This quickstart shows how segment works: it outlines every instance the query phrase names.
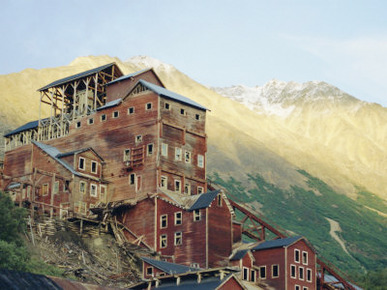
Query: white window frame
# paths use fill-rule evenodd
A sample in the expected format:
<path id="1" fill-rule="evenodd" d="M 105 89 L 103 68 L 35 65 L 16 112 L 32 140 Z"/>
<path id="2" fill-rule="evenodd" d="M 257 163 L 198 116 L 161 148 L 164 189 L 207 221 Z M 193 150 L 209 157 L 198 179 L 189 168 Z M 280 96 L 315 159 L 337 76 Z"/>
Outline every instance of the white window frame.
<path id="1" fill-rule="evenodd" d="M 90 185 L 90 196 L 93 197 L 98 197 L 98 186 L 99 185 L 92 183 Z M 93 194 L 93 188 L 95 189 Z"/>
<path id="2" fill-rule="evenodd" d="M 175 186 L 175 190 L 176 192 L 180 192 L 181 194 L 181 180 L 179 179 L 175 179 L 174 182 Z"/>
<path id="3" fill-rule="evenodd" d="M 271 266 L 271 270 L 272 278 L 279 278 L 280 274 L 279 269 L 280 271 L 279 264 L 274 264 Z M 277 274 L 278 275 L 274 276 L 274 269 L 275 265 L 277 268 Z"/>
<path id="4" fill-rule="evenodd" d="M 197 209 L 193 211 L 193 221 L 196 222 L 201 220 L 201 213 L 200 209 Z"/>
<path id="5" fill-rule="evenodd" d="M 112 118 L 118 118 L 119 116 L 119 111 L 116 111 L 112 112 Z"/>
<path id="6" fill-rule="evenodd" d="M 166 176 L 161 176 L 160 185 L 161 188 L 163 188 L 167 189 L 168 187 L 168 177 Z"/>
<path id="7" fill-rule="evenodd" d="M 175 246 L 179 246 L 182 245 L 183 241 L 183 237 L 182 232 L 178 231 L 180 232 L 175 232 L 174 235 L 174 244 Z"/>
<path id="8" fill-rule="evenodd" d="M 91 173 L 96 174 L 98 173 L 98 162 L 92 160 L 91 163 Z M 95 164 L 95 171 L 93 171 L 93 164 Z"/>
<path id="9" fill-rule="evenodd" d="M 180 212 L 175 212 L 174 215 L 174 225 L 177 226 L 182 225 L 183 217 L 181 210 Z"/>
<path id="10" fill-rule="evenodd" d="M 49 183 L 44 183 L 42 186 L 42 194 L 43 196 L 47 196 L 49 193 Z"/>
<path id="11" fill-rule="evenodd" d="M 302 251 L 302 264 L 304 265 L 308 265 L 308 252 L 306 251 Z"/>
<path id="12" fill-rule="evenodd" d="M 201 119 L 201 115 L 199 114 L 195 114 L 195 120 L 199 121 Z"/>
<path id="13" fill-rule="evenodd" d="M 180 114 L 186 116 L 187 114 L 185 109 L 184 108 L 180 108 Z"/>
<path id="14" fill-rule="evenodd" d="M 297 290 L 301 290 L 301 289 L 300 285 L 298 285 L 296 284 L 294 289 Z"/>
<path id="15" fill-rule="evenodd" d="M 294 252 L 294 260 L 296 263 L 300 263 L 300 257 L 301 259 L 300 254 L 301 254 L 299 249 L 295 249 Z M 298 260 L 297 258 L 298 256 Z"/>
<path id="16" fill-rule="evenodd" d="M 53 194 L 58 194 L 60 189 L 60 186 L 59 181 L 55 181 L 54 183 Z"/>
<path id="17" fill-rule="evenodd" d="M 303 285 L 303 290 L 308 290 L 308 287 L 304 286 Z"/>
<path id="18" fill-rule="evenodd" d="M 76 128 L 80 128 L 81 126 L 81 121 L 77 121 L 79 122 L 76 122 L 75 127 Z"/>
<path id="19" fill-rule="evenodd" d="M 256 270 L 252 269 L 250 269 L 250 281 L 252 282 L 256 282 Z"/>
<path id="20" fill-rule="evenodd" d="M 131 173 L 129 176 L 129 185 L 136 186 L 136 175 L 135 173 Z M 132 176 L 133 178 L 133 183 L 132 180 Z"/>
<path id="21" fill-rule="evenodd" d="M 166 110 L 170 110 L 171 108 L 171 107 L 170 103 L 166 102 L 164 104 L 164 109 Z"/>
<path id="22" fill-rule="evenodd" d="M 106 202 L 107 194 L 107 186 L 102 184 L 100 184 L 100 199 L 104 202 Z"/>
<path id="23" fill-rule="evenodd" d="M 89 118 L 87 122 L 89 126 L 90 125 L 94 124 L 94 118 Z"/>
<path id="24" fill-rule="evenodd" d="M 153 268 L 151 265 L 150 267 L 146 267 L 146 275 L 148 276 L 152 276 L 153 278 Z"/>
<path id="25" fill-rule="evenodd" d="M 198 186 L 197 189 L 197 194 L 201 194 L 204 193 L 204 187 L 200 186 Z"/>
<path id="26" fill-rule="evenodd" d="M 142 142 L 143 141 L 143 137 L 140 133 L 140 135 L 136 135 L 135 139 L 135 143 L 137 144 Z"/>
<path id="27" fill-rule="evenodd" d="M 130 161 L 131 157 L 131 149 L 124 149 L 123 156 L 123 161 L 125 162 Z"/>
<path id="28" fill-rule="evenodd" d="M 107 115 L 106 114 L 102 114 L 100 117 L 100 120 L 101 122 L 105 122 L 107 119 Z"/>
<path id="29" fill-rule="evenodd" d="M 162 249 L 167 248 L 168 244 L 167 234 L 161 234 L 160 237 L 160 248 Z"/>
<path id="30" fill-rule="evenodd" d="M 168 144 L 164 143 L 162 143 L 161 146 L 161 155 L 165 157 L 169 156 L 168 155 Z"/>
<path id="31" fill-rule="evenodd" d="M 78 164 L 79 171 L 80 170 L 85 171 L 86 169 L 86 159 L 83 157 L 79 157 Z M 81 160 L 83 160 L 83 167 L 81 167 Z"/>
<path id="32" fill-rule="evenodd" d="M 131 115 L 135 113 L 135 107 L 129 107 L 128 110 L 128 115 Z M 132 109 L 132 113 L 131 111 Z"/>
<path id="33" fill-rule="evenodd" d="M 249 268 L 245 267 L 243 267 L 242 272 L 242 280 L 247 281 L 249 280 Z"/>
<path id="34" fill-rule="evenodd" d="M 84 181 L 80 181 L 79 184 L 79 192 L 82 194 L 86 194 L 87 190 L 86 189 L 87 187 L 87 183 Z M 82 192 L 81 188 L 82 190 L 82 185 L 80 184 L 83 184 L 83 189 L 84 189 Z"/>
<path id="35" fill-rule="evenodd" d="M 166 214 L 162 215 L 160 217 L 160 228 L 163 229 L 168 227 L 168 215 Z M 165 225 L 162 224 L 165 222 Z"/>
<path id="36" fill-rule="evenodd" d="M 297 269 L 296 265 L 292 264 L 290 266 L 290 276 L 292 279 L 296 279 L 297 277 Z M 292 270 L 294 267 L 294 275 L 292 275 Z"/>
<path id="37" fill-rule="evenodd" d="M 200 168 L 204 168 L 204 155 L 198 154 L 197 159 L 197 166 Z"/>
<path id="38" fill-rule="evenodd" d="M 147 144 L 147 156 L 152 156 L 154 153 L 154 143 L 151 143 Z M 151 147 L 151 151 L 150 149 Z"/>
<path id="39" fill-rule="evenodd" d="M 259 277 L 262 281 L 263 280 L 267 279 L 267 271 L 266 266 L 263 266 L 259 267 Z M 261 274 L 262 274 L 261 269 L 264 269 L 264 274 L 265 274 L 263 278 Z"/>
<path id="40" fill-rule="evenodd" d="M 182 148 L 178 147 L 176 147 L 175 150 L 175 160 L 178 161 L 182 161 L 182 152 L 183 152 Z"/>
<path id="41" fill-rule="evenodd" d="M 306 281 L 308 282 L 312 282 L 313 280 L 313 274 L 312 269 L 308 268 L 306 270 Z M 308 276 L 310 276 L 310 279 L 308 279 Z"/>
<path id="42" fill-rule="evenodd" d="M 304 267 L 300 266 L 298 269 L 298 274 L 299 280 L 304 281 L 305 279 L 305 273 L 304 269 L 305 271 Z"/>
<path id="43" fill-rule="evenodd" d="M 152 102 L 149 102 L 145 104 L 145 110 L 147 111 L 152 110 L 153 104 L 152 106 Z M 150 106 L 149 108 L 147 107 Z"/>

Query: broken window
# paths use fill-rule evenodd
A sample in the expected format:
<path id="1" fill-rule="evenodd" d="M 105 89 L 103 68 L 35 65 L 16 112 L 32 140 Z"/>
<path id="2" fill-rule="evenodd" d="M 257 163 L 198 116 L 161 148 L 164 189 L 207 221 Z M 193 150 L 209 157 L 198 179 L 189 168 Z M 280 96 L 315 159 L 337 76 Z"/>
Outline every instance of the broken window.
<path id="1" fill-rule="evenodd" d="M 135 138 L 135 142 L 138 143 L 142 142 L 142 135 L 137 135 Z"/>
<path id="2" fill-rule="evenodd" d="M 175 246 L 182 245 L 182 232 L 175 232 L 174 237 L 174 244 Z"/>
<path id="3" fill-rule="evenodd" d="M 148 144 L 147 147 L 147 156 L 149 156 L 153 155 L 153 144 Z"/>
<path id="4" fill-rule="evenodd" d="M 124 155 L 123 160 L 124 162 L 129 161 L 130 161 L 131 157 L 130 159 L 131 155 L 130 157 L 131 150 L 129 149 L 125 149 L 124 151 Z"/>
<path id="5" fill-rule="evenodd" d="M 168 155 L 168 144 L 164 143 L 162 143 L 161 146 L 161 155 L 167 157 Z"/>
<path id="6" fill-rule="evenodd" d="M 167 246 L 167 236 L 166 234 L 162 234 L 160 237 L 160 248 L 166 248 Z"/>
<path id="7" fill-rule="evenodd" d="M 204 192 L 204 188 L 199 186 L 197 188 L 197 194 L 200 194 Z"/>
<path id="8" fill-rule="evenodd" d="M 81 127 L 81 122 L 79 121 L 77 123 L 76 121 L 76 126 L 74 127 L 79 128 Z"/>
<path id="9" fill-rule="evenodd" d="M 195 118 L 196 120 L 200 120 L 200 115 L 199 114 L 195 114 Z"/>
<path id="10" fill-rule="evenodd" d="M 184 193 L 188 195 L 191 195 L 191 185 L 189 183 L 185 183 L 184 189 Z"/>
<path id="11" fill-rule="evenodd" d="M 198 163 L 198 167 L 203 168 L 204 168 L 204 156 L 199 154 L 198 157 L 198 161 L 197 159 Z"/>
<path id="12" fill-rule="evenodd" d="M 170 104 L 169 103 L 165 103 L 164 106 L 164 107 L 166 110 L 170 110 Z"/>
<path id="13" fill-rule="evenodd" d="M 59 181 L 55 181 L 54 186 L 53 192 L 54 194 L 58 194 L 59 192 Z"/>
<path id="14" fill-rule="evenodd" d="M 178 147 L 176 147 L 175 150 L 175 160 L 180 161 L 182 160 L 182 149 Z"/>
<path id="15" fill-rule="evenodd" d="M 196 209 L 198 210 L 194 210 L 193 213 L 193 220 L 196 221 L 200 221 L 201 219 L 201 214 L 200 209 Z"/>
<path id="16" fill-rule="evenodd" d="M 88 121 L 88 125 L 90 125 L 94 124 L 94 119 L 93 118 L 89 118 Z"/>
<path id="17" fill-rule="evenodd" d="M 161 185 L 159 185 L 163 188 L 167 188 L 167 177 L 165 176 L 161 176 Z"/>
<path id="18" fill-rule="evenodd" d="M 186 150 L 185 153 L 185 162 L 187 163 L 191 163 L 191 152 Z"/>
<path id="19" fill-rule="evenodd" d="M 185 109 L 181 108 L 180 110 L 180 114 L 183 115 L 185 115 L 186 114 Z"/>
<path id="20" fill-rule="evenodd" d="M 85 170 L 85 158 L 81 157 L 79 159 L 79 164 L 78 168 L 81 170 Z"/>
<path id="21" fill-rule="evenodd" d="M 81 194 L 85 194 L 86 192 L 86 182 L 82 181 L 80 181 L 79 186 L 79 191 Z"/>
<path id="22" fill-rule="evenodd" d="M 47 183 L 43 184 L 42 189 L 42 195 L 47 195 L 49 192 L 49 185 L 50 184 Z"/>
<path id="23" fill-rule="evenodd" d="M 175 191 L 177 192 L 181 192 L 181 181 L 179 180 L 175 180 Z"/>
<path id="24" fill-rule="evenodd" d="M 95 197 L 97 197 L 97 185 L 95 184 L 91 184 L 90 187 L 90 196 Z"/>
<path id="25" fill-rule="evenodd" d="M 147 276 L 153 276 L 153 267 L 148 267 L 147 266 L 146 271 Z"/>
<path id="26" fill-rule="evenodd" d="M 148 110 L 152 109 L 152 103 L 147 103 L 146 106 L 146 110 Z"/>

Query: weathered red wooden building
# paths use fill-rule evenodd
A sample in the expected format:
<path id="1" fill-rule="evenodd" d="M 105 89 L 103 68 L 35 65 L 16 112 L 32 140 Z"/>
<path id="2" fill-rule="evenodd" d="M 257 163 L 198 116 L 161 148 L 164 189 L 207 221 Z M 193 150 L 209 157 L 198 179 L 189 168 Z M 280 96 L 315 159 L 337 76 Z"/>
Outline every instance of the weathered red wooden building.
<path id="1" fill-rule="evenodd" d="M 152 68 L 124 76 L 116 64 L 112 63 L 56 81 L 40 89 L 42 104 L 50 105 L 51 113 L 49 117 L 30 122 L 5 135 L 6 149 L 0 189 L 9 192 L 16 203 L 30 208 L 33 213 L 37 211 L 62 218 L 97 219 L 104 221 L 109 216 L 113 233 L 118 223 L 127 240 L 158 252 L 164 260 L 193 268 L 225 267 L 231 265 L 239 267 L 244 280 L 255 281 L 264 279 L 271 287 L 303 290 L 316 288 L 316 255 L 304 238 L 290 238 L 260 243 L 254 247 L 232 254 L 234 247 L 242 241 L 242 234 L 261 241 L 265 241 L 265 230 L 269 230 L 281 239 L 284 235 L 231 200 L 221 191 L 208 187 L 206 180 L 206 164 L 207 138 L 205 129 L 207 109 L 194 101 L 166 89 Z M 241 222 L 236 221 L 235 208 L 245 215 Z M 232 278 L 227 284 L 236 282 Z M 329 268 L 324 263 L 323 270 Z"/>

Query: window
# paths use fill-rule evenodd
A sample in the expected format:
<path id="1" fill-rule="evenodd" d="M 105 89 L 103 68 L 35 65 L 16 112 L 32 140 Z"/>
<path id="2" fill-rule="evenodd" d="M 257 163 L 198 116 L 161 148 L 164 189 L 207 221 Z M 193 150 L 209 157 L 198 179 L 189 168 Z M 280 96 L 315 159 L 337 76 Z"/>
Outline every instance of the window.
<path id="1" fill-rule="evenodd" d="M 243 267 L 243 273 L 242 280 L 244 280 L 248 281 L 248 276 L 249 278 L 248 272 L 249 274 L 249 269 L 245 267 Z"/>
<path id="2" fill-rule="evenodd" d="M 90 187 L 90 196 L 95 197 L 97 197 L 97 185 L 95 184 L 91 184 Z"/>
<path id="3" fill-rule="evenodd" d="M 54 194 L 58 194 L 59 192 L 59 181 L 55 181 L 54 186 L 53 192 Z"/>
<path id="4" fill-rule="evenodd" d="M 130 157 L 131 150 L 129 149 L 125 149 L 124 151 L 124 155 L 123 159 L 124 163 L 126 161 L 130 161 L 131 158 Z"/>
<path id="5" fill-rule="evenodd" d="M 181 225 L 182 223 L 182 212 L 176 212 L 175 215 L 175 225 Z"/>
<path id="6" fill-rule="evenodd" d="M 94 118 L 89 118 L 88 121 L 88 125 L 92 125 L 94 122 Z"/>
<path id="7" fill-rule="evenodd" d="M 162 143 L 161 146 L 161 155 L 167 157 L 168 155 L 168 144 L 164 143 Z"/>
<path id="8" fill-rule="evenodd" d="M 182 245 L 182 232 L 175 232 L 174 237 L 174 244 L 175 246 Z"/>
<path id="9" fill-rule="evenodd" d="M 138 175 L 137 176 L 136 191 L 137 192 L 141 190 L 142 182 L 142 177 Z"/>
<path id="10" fill-rule="evenodd" d="M 199 263 L 191 263 L 190 266 L 192 268 L 200 268 L 200 267 Z"/>
<path id="11" fill-rule="evenodd" d="M 147 156 L 149 156 L 153 155 L 153 144 L 148 144 L 147 147 Z"/>
<path id="12" fill-rule="evenodd" d="M 201 213 L 199 209 L 195 210 L 193 212 L 193 220 L 196 221 L 200 221 L 201 219 Z"/>
<path id="13" fill-rule="evenodd" d="M 135 138 L 135 142 L 138 143 L 142 142 L 143 138 L 142 140 L 142 135 L 137 135 Z"/>
<path id="14" fill-rule="evenodd" d="M 128 110 L 128 114 L 130 115 L 135 113 L 135 108 L 133 107 L 129 107 Z"/>
<path id="15" fill-rule="evenodd" d="M 100 185 L 100 199 L 104 202 L 106 202 L 106 193 L 107 189 L 106 185 Z"/>
<path id="16" fill-rule="evenodd" d="M 107 120 L 107 118 L 106 114 L 102 114 L 100 117 L 100 121 L 103 122 Z"/>
<path id="17" fill-rule="evenodd" d="M 218 194 L 217 199 L 217 204 L 220 208 L 222 205 L 222 198 L 221 194 Z"/>
<path id="18" fill-rule="evenodd" d="M 189 151 L 185 151 L 185 163 L 191 163 L 191 152 Z"/>
<path id="19" fill-rule="evenodd" d="M 86 192 L 86 182 L 82 181 L 80 181 L 79 186 L 79 191 L 81 194 L 85 194 Z"/>
<path id="20" fill-rule="evenodd" d="M 49 191 L 49 185 L 50 184 L 47 183 L 43 184 L 42 189 L 42 195 L 47 195 Z"/>
<path id="21" fill-rule="evenodd" d="M 160 218 L 160 228 L 167 228 L 168 224 L 168 215 L 161 215 Z"/>
<path id="22" fill-rule="evenodd" d="M 160 248 L 166 248 L 167 246 L 167 236 L 166 234 L 162 234 L 160 237 Z"/>
<path id="23" fill-rule="evenodd" d="M 195 118 L 196 120 L 200 120 L 200 115 L 199 114 L 195 114 Z"/>
<path id="24" fill-rule="evenodd" d="M 197 188 L 197 194 L 200 194 L 204 192 L 204 188 L 199 186 Z"/>
<path id="25" fill-rule="evenodd" d="M 304 251 L 302 251 L 302 263 L 305 265 L 309 264 L 308 263 L 308 252 Z"/>
<path id="26" fill-rule="evenodd" d="M 300 261 L 300 250 L 296 249 L 295 248 L 294 255 L 294 259 L 296 263 L 299 263 Z"/>
<path id="27" fill-rule="evenodd" d="M 185 115 L 186 114 L 185 109 L 181 108 L 180 110 L 180 114 L 183 115 Z"/>
<path id="28" fill-rule="evenodd" d="M 91 172 L 96 174 L 97 173 L 98 163 L 95 161 L 91 161 Z"/>
<path id="29" fill-rule="evenodd" d="M 312 282 L 312 270 L 308 268 L 306 271 L 307 277 L 306 278 L 308 282 Z"/>
<path id="30" fill-rule="evenodd" d="M 79 128 L 81 127 L 81 122 L 79 121 L 77 123 L 76 121 L 76 126 L 74 127 Z"/>
<path id="31" fill-rule="evenodd" d="M 299 278 L 300 280 L 304 280 L 304 268 L 303 267 L 299 267 Z"/>
<path id="32" fill-rule="evenodd" d="M 197 162 L 198 167 L 203 168 L 204 168 L 204 156 L 202 155 L 198 155 L 198 161 L 197 159 L 198 164 Z"/>
<path id="33" fill-rule="evenodd" d="M 78 168 L 81 170 L 85 170 L 85 158 L 81 157 L 79 159 L 79 163 Z"/>
<path id="34" fill-rule="evenodd" d="M 256 280 L 256 271 L 252 269 L 250 271 L 250 280 L 251 282 L 255 282 Z"/>
<path id="35" fill-rule="evenodd" d="M 266 266 L 263 266 L 259 268 L 259 275 L 260 279 L 266 279 Z"/>
<path id="36" fill-rule="evenodd" d="M 119 116 L 119 111 L 114 111 L 112 116 L 114 117 L 112 118 L 118 118 Z"/>
<path id="37" fill-rule="evenodd" d="M 133 174 L 130 174 L 129 179 L 129 184 L 131 185 L 135 185 L 136 178 L 136 174 L 135 173 L 131 173 Z"/>
<path id="38" fill-rule="evenodd" d="M 161 176 L 161 186 L 160 184 L 161 188 L 166 188 L 167 190 L 167 177 L 165 176 Z"/>
<path id="39" fill-rule="evenodd" d="M 147 267 L 146 270 L 146 275 L 149 276 L 153 276 L 153 267 Z"/>
<path id="40" fill-rule="evenodd" d="M 164 106 L 164 107 L 166 110 L 170 110 L 170 104 L 169 103 L 165 103 Z"/>
<path id="41" fill-rule="evenodd" d="M 296 266 L 294 265 L 290 265 L 290 274 L 291 278 L 296 278 Z"/>
<path id="42" fill-rule="evenodd" d="M 308 287 L 303 286 L 303 290 L 308 290 Z"/>
<path id="43" fill-rule="evenodd" d="M 275 264 L 277 265 L 272 265 L 272 278 L 278 278 L 279 276 L 279 265 Z"/>
<path id="44" fill-rule="evenodd" d="M 179 180 L 175 180 L 175 191 L 177 192 L 181 192 L 181 181 Z"/>
<path id="45" fill-rule="evenodd" d="M 176 147 L 175 150 L 175 160 L 180 161 L 182 160 L 182 149 L 178 147 Z"/>
<path id="46" fill-rule="evenodd" d="M 295 285 L 295 290 L 300 290 L 300 286 L 299 285 Z"/>
<path id="47" fill-rule="evenodd" d="M 152 109 L 152 103 L 147 103 L 146 106 L 146 110 L 148 110 Z"/>
<path id="48" fill-rule="evenodd" d="M 184 193 L 188 195 L 191 195 L 191 185 L 189 183 L 185 183 L 184 189 Z"/>

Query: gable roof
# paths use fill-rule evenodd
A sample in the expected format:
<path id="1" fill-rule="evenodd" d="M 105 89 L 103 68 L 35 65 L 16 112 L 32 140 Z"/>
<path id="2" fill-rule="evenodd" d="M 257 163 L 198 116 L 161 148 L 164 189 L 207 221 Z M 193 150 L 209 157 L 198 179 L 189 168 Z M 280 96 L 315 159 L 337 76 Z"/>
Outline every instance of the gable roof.
<path id="1" fill-rule="evenodd" d="M 60 153 L 55 157 L 59 158 L 63 158 L 64 157 L 73 155 L 88 151 L 92 151 L 102 162 L 103 160 L 103 159 L 93 148 L 89 147 L 87 148 L 85 148 L 68 152 L 64 153 Z"/>
<path id="2" fill-rule="evenodd" d="M 265 241 L 259 244 L 251 249 L 252 251 L 256 251 L 260 250 L 269 249 L 273 248 L 286 247 L 304 238 L 301 236 L 294 236 L 296 237 L 292 237 L 279 239 L 269 241 Z"/>
<path id="3" fill-rule="evenodd" d="M 186 104 L 205 111 L 209 109 L 192 100 L 188 98 L 166 89 L 157 85 L 151 83 L 141 79 L 138 82 L 150 90 L 161 96 Z M 133 88 L 134 89 L 137 85 Z"/>
<path id="4" fill-rule="evenodd" d="M 92 69 L 73 75 L 55 81 L 39 89 L 38 91 L 43 91 L 49 88 L 57 86 L 74 80 L 88 76 L 96 73 L 106 69 L 110 67 L 115 66 L 119 69 L 117 65 L 114 62 Z"/>
<path id="5" fill-rule="evenodd" d="M 144 257 L 142 257 L 142 260 L 160 270 L 170 275 L 179 274 L 190 272 L 195 272 L 201 270 L 201 269 L 189 267 L 184 265 L 176 264 L 164 261 L 156 260 L 150 258 Z"/>
<path id="6" fill-rule="evenodd" d="M 202 194 L 201 193 L 195 202 L 189 209 L 191 211 L 208 207 L 219 193 L 220 193 L 220 190 L 213 190 L 215 191 L 210 191 L 206 193 Z"/>
<path id="7" fill-rule="evenodd" d="M 118 99 L 111 101 L 100 107 L 95 110 L 99 111 L 109 108 L 119 105 L 122 101 L 121 97 L 120 99 L 119 97 Z"/>

